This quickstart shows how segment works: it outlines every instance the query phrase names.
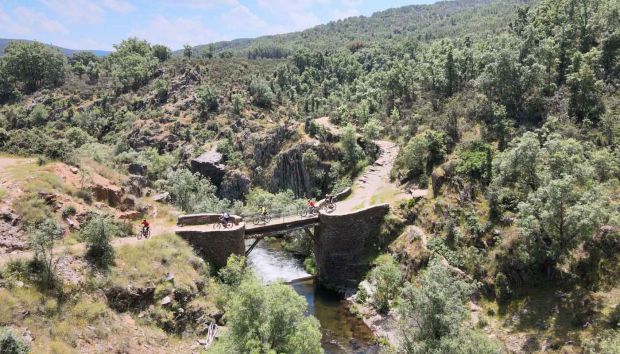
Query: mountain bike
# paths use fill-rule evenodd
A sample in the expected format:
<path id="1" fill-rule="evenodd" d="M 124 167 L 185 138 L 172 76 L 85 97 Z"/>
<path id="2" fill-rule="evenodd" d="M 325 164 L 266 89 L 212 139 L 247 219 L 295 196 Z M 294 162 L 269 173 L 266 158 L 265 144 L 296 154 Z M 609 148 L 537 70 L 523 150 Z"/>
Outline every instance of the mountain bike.
<path id="1" fill-rule="evenodd" d="M 138 240 L 142 238 L 148 239 L 149 238 L 151 233 L 150 228 L 143 227 L 141 231 L 137 234 L 137 238 Z"/>
<path id="2" fill-rule="evenodd" d="M 231 228 L 233 225 L 234 224 L 230 221 L 226 222 L 222 220 L 219 220 L 215 225 L 214 223 L 214 228 L 216 229 L 227 228 Z"/>
<path id="3" fill-rule="evenodd" d="M 262 214 L 257 216 L 253 221 L 253 222 L 255 225 L 262 224 L 268 224 L 271 220 L 272 219 L 271 215 L 267 213 L 268 214 Z"/>
<path id="4" fill-rule="evenodd" d="M 319 208 L 316 206 L 307 206 L 309 207 L 305 208 L 300 211 L 300 216 L 303 217 L 310 216 L 310 217 L 318 215 L 319 211 Z"/>
<path id="5" fill-rule="evenodd" d="M 322 204 L 321 209 L 327 211 L 325 212 L 329 213 L 333 212 L 336 208 L 336 203 L 333 201 L 326 201 Z"/>

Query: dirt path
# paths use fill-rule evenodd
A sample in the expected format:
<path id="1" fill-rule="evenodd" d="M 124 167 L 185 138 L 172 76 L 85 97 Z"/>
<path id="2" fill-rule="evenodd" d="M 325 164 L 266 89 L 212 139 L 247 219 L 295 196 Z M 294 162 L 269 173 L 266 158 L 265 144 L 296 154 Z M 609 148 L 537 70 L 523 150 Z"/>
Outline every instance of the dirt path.
<path id="1" fill-rule="evenodd" d="M 376 204 L 385 203 L 393 203 L 409 197 L 405 192 L 400 189 L 396 182 L 390 182 L 390 173 L 399 151 L 398 145 L 387 141 L 374 141 L 379 148 L 379 155 L 377 159 L 371 166 L 367 167 L 365 172 L 354 180 L 351 196 L 343 201 L 338 203 L 335 213 L 346 213 Z"/>
<path id="2" fill-rule="evenodd" d="M 151 225 L 151 237 L 158 237 L 162 235 L 169 234 L 174 232 L 175 225 L 171 225 L 160 219 L 154 219 Z M 83 253 L 85 250 L 85 243 L 80 243 L 71 245 L 67 245 L 63 243 L 58 243 L 54 250 L 54 255 L 61 256 L 68 254 L 72 254 Z M 29 251 L 19 251 L 6 254 L 0 254 L 0 267 L 12 261 L 27 259 L 33 257 L 33 252 Z M 144 241 L 144 239 L 139 240 L 134 236 L 128 236 L 130 237 L 116 238 L 111 241 L 112 245 L 116 248 L 126 245 L 134 245 Z"/>

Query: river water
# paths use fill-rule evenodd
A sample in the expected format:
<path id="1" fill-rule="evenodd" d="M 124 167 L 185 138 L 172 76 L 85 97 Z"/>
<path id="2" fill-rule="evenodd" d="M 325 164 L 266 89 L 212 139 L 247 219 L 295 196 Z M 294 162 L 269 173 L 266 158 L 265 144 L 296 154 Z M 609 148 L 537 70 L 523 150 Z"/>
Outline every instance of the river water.
<path id="1" fill-rule="evenodd" d="M 306 299 L 308 306 L 308 314 L 313 315 L 318 319 L 321 325 L 322 339 L 322 346 L 326 353 L 330 354 L 351 353 L 378 353 L 379 349 L 369 328 L 359 319 L 351 315 L 337 295 L 322 289 L 315 284 L 314 280 L 305 280 L 291 285 L 297 293 Z M 287 282 L 309 276 L 303 267 L 302 262 L 280 248 L 280 241 L 262 240 L 249 255 L 248 261 L 255 273 L 265 284 L 279 280 Z"/>

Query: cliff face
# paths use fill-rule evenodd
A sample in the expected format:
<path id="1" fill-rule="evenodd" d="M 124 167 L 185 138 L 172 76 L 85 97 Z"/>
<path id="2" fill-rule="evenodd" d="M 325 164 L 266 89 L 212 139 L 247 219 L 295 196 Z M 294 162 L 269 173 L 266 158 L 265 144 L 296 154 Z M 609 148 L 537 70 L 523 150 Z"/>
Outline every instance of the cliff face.
<path id="1" fill-rule="evenodd" d="M 330 145 L 320 144 L 315 141 L 310 141 L 298 144 L 293 147 L 282 152 L 276 156 L 272 164 L 272 168 L 269 175 L 269 181 L 268 188 L 273 191 L 290 189 L 298 197 L 302 197 L 326 192 L 331 182 L 329 174 L 330 164 L 323 162 L 337 160 L 340 156 L 339 152 Z M 314 152 L 320 161 L 315 164 L 311 165 L 304 161 L 303 154 L 308 151 Z"/>

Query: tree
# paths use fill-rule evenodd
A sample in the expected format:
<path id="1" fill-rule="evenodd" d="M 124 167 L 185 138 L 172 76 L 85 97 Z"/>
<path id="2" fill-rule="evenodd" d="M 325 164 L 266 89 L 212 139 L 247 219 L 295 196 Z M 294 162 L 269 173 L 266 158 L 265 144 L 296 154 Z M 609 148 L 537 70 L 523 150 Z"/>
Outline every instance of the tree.
<path id="1" fill-rule="evenodd" d="M 367 121 L 367 123 L 363 126 L 362 130 L 364 134 L 367 138 L 372 140 L 380 138 L 383 132 L 383 126 L 379 120 L 375 118 L 372 118 Z"/>
<path id="2" fill-rule="evenodd" d="M 172 55 L 172 51 L 166 46 L 157 44 L 152 46 L 152 50 L 153 56 L 157 58 L 160 62 L 162 62 L 166 61 L 171 58 Z"/>
<path id="3" fill-rule="evenodd" d="M 188 59 L 191 59 L 192 55 L 192 50 L 193 52 L 192 46 L 188 44 L 185 44 L 183 47 L 183 56 Z"/>
<path id="4" fill-rule="evenodd" d="M 29 231 L 28 243 L 34 254 L 34 259 L 42 265 L 42 272 L 41 285 L 46 289 L 50 289 L 55 285 L 57 260 L 54 256 L 53 252 L 55 241 L 62 239 L 64 235 L 64 229 L 58 225 L 53 218 L 49 218 L 30 228 Z"/>
<path id="5" fill-rule="evenodd" d="M 255 280 L 251 279 L 243 282 L 232 295 L 231 299 L 226 309 L 232 343 L 236 352 L 267 353 L 284 353 L 303 354 L 322 353 L 320 340 L 321 336 L 318 322 L 315 318 L 304 316 L 307 306 L 304 298 L 298 295 L 290 286 L 283 284 L 273 284 L 266 286 L 261 285 Z"/>
<path id="6" fill-rule="evenodd" d="M 217 189 L 209 180 L 204 178 L 199 173 L 193 174 L 188 169 L 181 169 L 174 171 L 169 171 L 166 176 L 165 187 L 170 194 L 174 203 L 186 212 L 216 212 L 220 213 L 229 208 L 229 202 L 225 200 L 220 200 L 216 195 Z"/>
<path id="7" fill-rule="evenodd" d="M 252 96 L 253 102 L 256 106 L 264 108 L 270 108 L 274 99 L 274 95 L 268 83 L 263 79 L 259 78 L 255 78 L 250 82 L 248 90 L 251 96 Z"/>
<path id="8" fill-rule="evenodd" d="M 73 53 L 69 59 L 69 64 L 73 66 L 79 63 L 83 66 L 86 67 L 89 63 L 94 62 L 98 62 L 98 58 L 94 53 L 87 51 L 80 51 Z"/>
<path id="9" fill-rule="evenodd" d="M 464 322 L 468 314 L 464 304 L 474 289 L 472 285 L 451 275 L 450 271 L 437 260 L 433 259 L 427 269 L 418 279 L 419 285 L 407 284 L 402 292 L 399 308 L 399 312 L 401 316 L 400 328 L 401 338 L 401 350 L 406 353 L 463 353 L 467 354 L 484 353 L 497 353 L 499 348 L 487 338 L 470 330 Z"/>
<path id="10" fill-rule="evenodd" d="M 204 85 L 199 87 L 196 94 L 196 99 L 199 110 L 202 116 L 209 112 L 216 111 L 219 107 L 218 96 L 214 88 L 208 85 Z"/>
<path id="11" fill-rule="evenodd" d="M 349 123 L 343 129 L 342 127 L 340 142 L 342 146 L 344 154 L 343 162 L 350 168 L 354 167 L 363 155 L 362 151 L 357 142 L 357 134 L 354 126 Z"/>
<path id="12" fill-rule="evenodd" d="M 90 262 L 99 268 L 105 270 L 114 263 L 115 256 L 115 252 L 110 242 L 111 238 L 118 235 L 119 230 L 113 220 L 103 215 L 96 214 L 89 217 L 85 224 L 80 228 L 80 236 L 86 243 L 87 248 L 86 257 Z"/>
<path id="13" fill-rule="evenodd" d="M 398 287 L 400 283 L 401 275 L 400 269 L 398 264 L 392 257 L 388 255 L 387 258 L 382 260 L 379 265 L 371 270 L 369 277 L 370 282 L 374 284 L 375 288 L 374 299 L 374 305 L 378 312 L 383 313 L 387 313 L 390 308 L 390 303 L 396 296 L 398 292 Z"/>
<path id="14" fill-rule="evenodd" d="M 159 102 L 161 103 L 165 102 L 168 98 L 168 96 L 170 88 L 170 84 L 168 80 L 164 79 L 159 79 L 154 82 L 154 87 L 156 92 L 156 96 Z"/>
<path id="15" fill-rule="evenodd" d="M 118 93 L 123 92 L 129 89 L 137 89 L 147 83 L 153 75 L 157 66 L 158 60 L 153 55 L 151 47 L 147 41 L 139 40 L 136 38 L 130 38 L 114 46 L 116 50 L 107 57 L 106 61 L 111 73 L 113 86 Z"/>
<path id="16" fill-rule="evenodd" d="M 570 90 L 569 103 L 569 109 L 571 114 L 580 122 L 586 119 L 596 122 L 605 110 L 601 97 L 604 85 L 603 81 L 597 79 L 593 70 L 580 53 L 577 53 L 573 61 L 573 68 L 574 72 L 568 75 L 567 83 Z"/>
<path id="17" fill-rule="evenodd" d="M 576 246 L 579 242 L 592 236 L 596 230 L 610 219 L 613 212 L 602 193 L 598 189 L 581 190 L 575 178 L 569 174 L 560 178 L 552 180 L 528 196 L 527 200 L 518 205 L 519 217 L 517 224 L 522 232 L 526 237 L 520 257 L 524 258 L 525 263 L 544 268 L 548 279 L 551 275 L 554 267 L 566 257 Z"/>
<path id="18" fill-rule="evenodd" d="M 245 101 L 242 95 L 238 93 L 236 93 L 232 95 L 232 104 L 233 110 L 236 114 L 240 114 L 244 108 L 245 104 Z"/>
<path id="19" fill-rule="evenodd" d="M 8 75 L 18 82 L 26 93 L 30 93 L 47 86 L 58 86 L 64 82 L 66 59 L 64 55 L 58 50 L 38 42 L 30 42 L 12 41 L 6 48 L 2 58 L 4 69 Z"/>

